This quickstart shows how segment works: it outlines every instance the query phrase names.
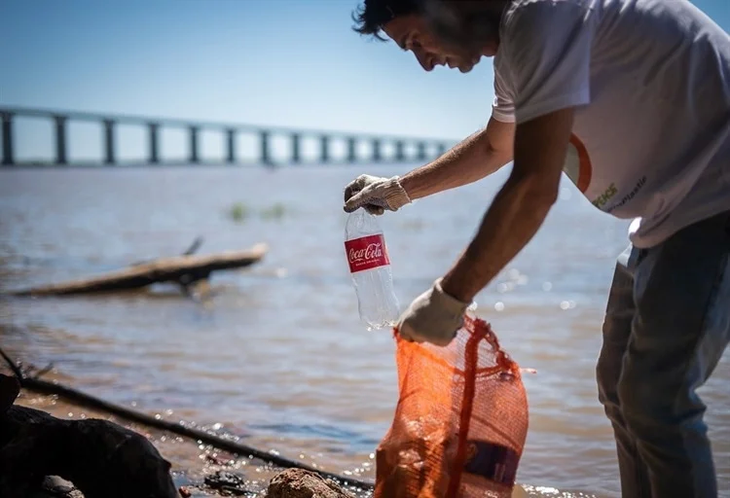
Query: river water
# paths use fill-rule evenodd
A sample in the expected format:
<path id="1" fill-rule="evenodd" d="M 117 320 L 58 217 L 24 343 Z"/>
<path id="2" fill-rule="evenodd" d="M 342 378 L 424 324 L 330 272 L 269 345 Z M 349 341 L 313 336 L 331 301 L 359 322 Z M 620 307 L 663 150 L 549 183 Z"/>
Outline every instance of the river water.
<path id="1" fill-rule="evenodd" d="M 183 421 L 242 438 L 244 443 L 338 472 L 374 479 L 373 451 L 392 420 L 397 394 L 393 341 L 388 331 L 368 331 L 358 322 L 357 305 L 343 251 L 342 190 L 347 181 L 363 171 L 385 176 L 407 172 L 407 166 L 256 168 L 204 167 L 0 170 L 0 289 L 6 290 L 88 276 L 152 258 L 180 254 L 199 236 L 205 238 L 199 254 L 246 248 L 263 241 L 270 248 L 263 261 L 247 269 L 213 274 L 207 300 L 184 298 L 174 286 L 157 285 L 146 291 L 102 296 L 55 298 L 0 298 L 0 345 L 15 357 L 39 367 L 54 362 L 50 376 L 92 394 L 172 421 Z M 568 182 L 563 182 L 560 199 L 532 243 L 477 298 L 479 314 L 491 323 L 503 346 L 521 366 L 538 369 L 524 378 L 530 409 L 530 429 L 517 480 L 534 496 L 619 496 L 618 473 L 610 427 L 597 400 L 594 366 L 600 345 L 602 315 L 616 256 L 627 246 L 627 222 L 612 219 L 592 207 Z M 485 209 L 509 172 L 503 171 L 477 184 L 428 198 L 380 218 L 391 257 L 397 294 L 403 307 L 449 267 L 471 237 Z M 723 497 L 730 495 L 730 354 L 725 355 L 712 379 L 702 388 Z M 147 433 L 172 462 L 177 481 L 194 480 L 209 465 L 211 449 L 161 434 Z M 91 414 L 54 399 L 25 394 L 22 401 L 72 419 Z M 236 464 L 252 481 L 268 474 L 245 460 Z"/>

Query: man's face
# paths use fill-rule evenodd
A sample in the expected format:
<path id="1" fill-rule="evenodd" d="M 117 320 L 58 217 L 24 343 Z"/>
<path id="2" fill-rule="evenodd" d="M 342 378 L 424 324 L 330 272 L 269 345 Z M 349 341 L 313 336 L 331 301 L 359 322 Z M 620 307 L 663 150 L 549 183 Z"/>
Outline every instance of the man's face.
<path id="1" fill-rule="evenodd" d="M 469 72 L 479 61 L 482 55 L 493 56 L 490 49 L 469 52 L 462 48 L 447 45 L 436 37 L 428 27 L 425 19 L 418 15 L 409 15 L 395 18 L 384 26 L 383 30 L 401 49 L 413 52 L 420 65 L 427 71 L 431 71 L 435 67 L 439 65 L 457 68 L 463 73 Z"/>

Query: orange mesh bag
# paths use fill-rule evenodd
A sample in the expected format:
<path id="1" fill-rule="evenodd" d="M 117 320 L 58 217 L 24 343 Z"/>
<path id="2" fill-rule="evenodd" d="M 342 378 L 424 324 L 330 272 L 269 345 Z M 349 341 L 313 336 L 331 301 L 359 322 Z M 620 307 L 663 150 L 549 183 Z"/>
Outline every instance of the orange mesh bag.
<path id="1" fill-rule="evenodd" d="M 463 327 L 448 346 L 442 348 L 426 343 L 408 342 L 395 333 L 397 346 L 396 355 L 399 384 L 399 398 L 392 425 L 377 449 L 374 498 L 426 498 L 507 497 L 511 495 L 526 436 L 528 424 L 527 400 L 519 368 L 499 346 L 497 339 L 487 322 L 467 315 Z"/>

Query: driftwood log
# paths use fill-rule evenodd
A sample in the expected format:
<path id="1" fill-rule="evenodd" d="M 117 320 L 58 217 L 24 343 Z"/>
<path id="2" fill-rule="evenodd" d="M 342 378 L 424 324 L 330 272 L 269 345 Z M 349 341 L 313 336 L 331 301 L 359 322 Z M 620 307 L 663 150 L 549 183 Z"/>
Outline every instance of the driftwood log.
<path id="1" fill-rule="evenodd" d="M 8 498 L 25 498 L 40 490 L 47 476 L 58 476 L 74 484 L 85 498 L 176 498 L 180 496 L 174 485 L 170 473 L 170 464 L 145 437 L 111 422 L 97 419 L 73 420 L 59 419 L 39 410 L 12 405 L 19 392 L 20 385 L 17 379 L 0 374 L 0 426 L 0 496 Z"/>
<path id="2" fill-rule="evenodd" d="M 48 296 L 93 293 L 137 289 L 156 283 L 175 282 L 187 293 L 188 286 L 198 281 L 207 279 L 213 271 L 225 270 L 246 267 L 259 262 L 268 250 L 267 244 L 258 244 L 247 250 L 226 252 L 210 255 L 197 255 L 187 254 L 191 250 L 180 256 L 162 258 L 135 264 L 125 269 L 89 278 L 10 292 L 13 296 Z M 196 250 L 199 242 L 192 245 Z"/>

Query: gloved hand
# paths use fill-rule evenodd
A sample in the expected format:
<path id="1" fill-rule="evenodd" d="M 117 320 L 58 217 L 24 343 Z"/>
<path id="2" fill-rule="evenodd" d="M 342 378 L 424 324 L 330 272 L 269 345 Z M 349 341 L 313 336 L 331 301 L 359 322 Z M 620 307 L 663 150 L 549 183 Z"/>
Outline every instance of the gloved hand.
<path id="1" fill-rule="evenodd" d="M 385 178 L 368 175 L 361 175 L 346 186 L 344 194 L 345 205 L 344 210 L 349 213 L 363 206 L 370 214 L 382 215 L 386 209 L 396 211 L 401 207 L 411 202 L 410 198 L 399 182 L 399 177 Z"/>
<path id="2" fill-rule="evenodd" d="M 417 297 L 400 317 L 396 326 L 400 336 L 409 341 L 422 342 L 428 342 L 441 347 L 448 345 L 462 326 L 464 315 L 471 303 L 465 303 L 445 293 L 441 287 L 442 278 L 438 278 L 430 289 Z"/>

